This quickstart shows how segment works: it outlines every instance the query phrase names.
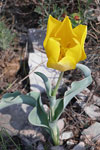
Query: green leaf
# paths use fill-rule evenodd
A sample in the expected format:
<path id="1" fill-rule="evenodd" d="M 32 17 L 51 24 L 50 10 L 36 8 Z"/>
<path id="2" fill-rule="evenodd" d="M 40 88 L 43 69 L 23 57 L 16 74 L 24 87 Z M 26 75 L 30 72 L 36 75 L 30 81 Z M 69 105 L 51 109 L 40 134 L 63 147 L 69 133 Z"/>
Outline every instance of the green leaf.
<path id="1" fill-rule="evenodd" d="M 10 32 L 12 31 L 8 29 L 10 28 L 7 28 L 7 27 L 3 21 L 0 21 L 0 49 L 1 47 L 4 51 L 5 50 L 10 47 L 10 43 L 11 44 L 15 41 L 13 41 L 15 37 L 15 34 Z"/>
<path id="2" fill-rule="evenodd" d="M 1 100 L 0 105 L 0 109 L 2 109 L 6 107 L 10 106 L 14 104 L 23 104 L 21 103 L 27 104 L 34 107 L 36 106 L 36 102 L 40 94 L 40 93 L 33 92 L 29 93 L 26 95 L 22 94 L 19 92 L 15 92 L 13 93 L 8 93 L 4 94 Z"/>
<path id="3" fill-rule="evenodd" d="M 39 13 L 37 14 L 43 15 L 42 12 L 43 14 L 42 9 L 40 6 L 37 6 L 34 10 L 34 12 Z"/>
<path id="4" fill-rule="evenodd" d="M 60 144 L 59 141 L 59 130 L 57 125 L 57 121 L 54 121 L 49 123 L 50 131 L 51 136 L 55 145 L 59 145 Z"/>
<path id="5" fill-rule="evenodd" d="M 77 64 L 77 65 L 76 67 L 80 69 L 82 69 L 80 70 L 84 73 L 85 77 L 84 79 L 80 81 L 76 81 L 71 84 L 71 89 L 65 92 L 64 97 L 64 99 L 59 99 L 56 101 L 54 113 L 55 114 L 54 116 L 54 120 L 57 120 L 60 116 L 64 109 L 69 103 L 73 97 L 82 91 L 92 83 L 91 71 L 90 70 L 87 66 L 81 64 Z"/>
<path id="6" fill-rule="evenodd" d="M 89 4 L 94 1 L 92 0 L 88 0 L 88 4 Z"/>
<path id="7" fill-rule="evenodd" d="M 32 92 L 27 93 L 27 97 L 28 96 L 32 97 L 35 101 L 37 101 L 40 95 L 40 93 L 39 92 L 35 92 L 31 91 Z"/>
<path id="8" fill-rule="evenodd" d="M 64 99 L 64 109 L 66 107 L 73 97 L 82 91 L 92 83 L 91 71 L 90 70 L 87 66 L 81 64 L 77 64 L 77 66 L 76 67 L 80 69 L 81 69 L 81 70 L 84 74 L 86 78 L 84 78 L 84 79 L 80 81 L 76 81 L 71 84 L 71 89 L 65 92 Z"/>
<path id="9" fill-rule="evenodd" d="M 45 111 L 44 110 L 43 105 L 41 101 L 41 97 L 39 97 L 37 101 L 36 107 L 31 111 L 28 117 L 29 122 L 34 125 L 43 127 L 48 128 L 49 128 L 48 116 L 47 115 Z"/>
<path id="10" fill-rule="evenodd" d="M 22 94 L 18 91 L 17 91 L 13 93 L 8 93 L 4 94 L 1 100 L 2 101 L 8 101 L 8 102 L 12 100 L 18 96 Z"/>
<path id="11" fill-rule="evenodd" d="M 46 90 L 48 97 L 52 96 L 51 95 L 51 84 L 47 76 L 46 77 L 43 73 L 37 72 L 34 73 L 41 77 L 44 82 Z"/>
<path id="12" fill-rule="evenodd" d="M 63 107 L 64 103 L 63 105 L 63 99 L 57 99 L 54 110 L 54 116 L 53 120 L 57 120 L 60 116 L 60 115 L 63 110 L 64 106 Z"/>

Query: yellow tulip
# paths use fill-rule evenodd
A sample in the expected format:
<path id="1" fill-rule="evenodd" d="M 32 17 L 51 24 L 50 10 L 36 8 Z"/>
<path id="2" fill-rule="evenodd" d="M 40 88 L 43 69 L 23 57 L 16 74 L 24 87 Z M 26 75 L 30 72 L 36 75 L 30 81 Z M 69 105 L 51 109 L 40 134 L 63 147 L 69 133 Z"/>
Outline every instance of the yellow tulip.
<path id="1" fill-rule="evenodd" d="M 83 25 L 78 25 L 77 27 L 73 28 L 72 27 L 70 19 L 69 19 L 67 15 L 64 20 L 61 22 L 54 18 L 50 15 L 48 20 L 47 31 L 45 39 L 43 44 L 48 58 L 47 67 L 55 69 L 60 71 L 63 72 L 67 70 L 75 69 L 78 62 L 83 60 L 86 59 L 86 55 L 84 49 L 84 43 L 86 38 L 87 30 L 87 26 Z"/>

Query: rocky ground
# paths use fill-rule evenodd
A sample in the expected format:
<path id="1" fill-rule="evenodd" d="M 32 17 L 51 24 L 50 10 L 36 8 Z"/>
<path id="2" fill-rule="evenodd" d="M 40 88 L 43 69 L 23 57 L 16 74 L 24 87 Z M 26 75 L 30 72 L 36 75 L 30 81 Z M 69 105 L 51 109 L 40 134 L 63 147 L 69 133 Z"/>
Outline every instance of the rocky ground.
<path id="1" fill-rule="evenodd" d="M 61 116 L 58 125 L 60 128 L 61 133 L 60 134 L 61 146 L 54 147 L 49 136 L 45 134 L 44 130 L 38 127 L 30 125 L 27 119 L 28 114 L 32 108 L 25 105 L 15 105 L 0 111 L 0 126 L 1 130 L 0 135 L 0 150 L 51 150 L 67 150 L 100 150 L 100 43 L 100 20 L 99 20 L 100 15 L 98 12 L 99 5 L 96 0 L 90 7 L 95 9 L 94 17 L 95 16 L 99 19 L 93 20 L 89 20 L 88 27 L 88 33 L 86 41 L 85 47 L 87 58 L 83 63 L 87 65 L 92 71 L 93 83 L 81 93 L 74 98 L 72 100 Z M 13 0 L 11 4 L 9 0 L 4 6 L 6 20 L 10 18 L 11 25 L 18 34 L 15 41 L 15 45 L 5 51 L 0 50 L 0 97 L 7 92 L 14 92 L 15 90 L 19 90 L 23 93 L 26 93 L 30 91 L 30 85 L 28 75 L 30 66 L 29 61 L 30 55 L 32 48 L 36 51 L 41 55 L 45 55 L 42 45 L 38 41 L 38 37 L 44 30 L 35 29 L 37 27 L 39 28 L 38 20 L 40 15 L 34 12 L 33 16 L 33 11 L 36 6 L 36 2 L 25 0 L 25 3 L 21 3 L 17 0 Z M 63 82 L 61 88 L 58 93 L 58 97 L 62 97 L 65 90 L 69 88 L 72 81 L 79 80 L 82 76 L 78 70 L 68 71 L 64 73 Z M 36 33 L 32 36 L 34 40 L 30 41 L 29 29 L 34 27 Z M 45 92 L 41 95 L 45 102 L 47 98 Z M 35 57 L 38 59 L 37 53 L 34 53 Z M 46 70 L 47 76 L 49 72 Z M 40 36 L 40 41 L 43 40 Z M 31 45 L 31 41 L 34 44 Z M 69 4 L 72 6 L 72 3 Z"/>

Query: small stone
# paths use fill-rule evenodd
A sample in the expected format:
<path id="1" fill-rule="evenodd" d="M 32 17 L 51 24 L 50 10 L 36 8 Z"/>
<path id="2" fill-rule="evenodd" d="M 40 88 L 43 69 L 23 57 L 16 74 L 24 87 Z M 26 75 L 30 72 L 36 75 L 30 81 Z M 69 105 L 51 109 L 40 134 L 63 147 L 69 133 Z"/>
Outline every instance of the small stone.
<path id="1" fill-rule="evenodd" d="M 64 147 L 62 146 L 52 146 L 50 150 L 64 150 Z"/>
<path id="2" fill-rule="evenodd" d="M 87 99 L 88 95 L 90 92 L 90 91 L 87 87 L 86 89 L 77 95 L 77 96 L 79 100 L 80 105 L 81 103 L 81 102 L 85 101 Z M 82 101 L 80 101 L 81 98 Z"/>
<path id="3" fill-rule="evenodd" d="M 74 145 L 75 144 L 76 144 L 74 140 L 71 139 L 67 141 L 67 145 L 70 146 Z"/>
<path id="4" fill-rule="evenodd" d="M 94 95 L 93 97 L 93 101 L 95 105 L 100 106 L 100 97 Z"/>
<path id="5" fill-rule="evenodd" d="M 20 136 L 20 137 L 22 141 L 22 142 L 25 146 L 29 146 L 32 147 L 32 142 L 30 141 L 31 140 L 26 137 L 21 135 Z"/>
<path id="6" fill-rule="evenodd" d="M 44 142 L 45 142 L 45 139 L 43 134 L 42 133 L 42 129 L 38 128 L 40 127 L 34 127 L 33 129 L 33 125 L 29 130 L 29 126 L 25 126 L 23 130 L 20 131 L 20 137 L 28 137 L 26 138 L 30 139 L 31 142 L 41 141 L 40 140 Z M 36 140 L 35 141 L 35 139 L 36 139 Z"/>
<path id="7" fill-rule="evenodd" d="M 60 132 L 63 130 L 65 125 L 64 118 L 58 120 L 57 125 L 59 129 Z"/>
<path id="8" fill-rule="evenodd" d="M 37 147 L 37 150 L 44 150 L 43 144 L 41 143 L 39 143 Z"/>
<path id="9" fill-rule="evenodd" d="M 100 22 L 100 14 L 97 18 L 98 22 Z"/>
<path id="10" fill-rule="evenodd" d="M 92 120 L 98 120 L 99 119 L 100 121 L 100 108 L 99 107 L 92 104 L 93 105 L 87 106 L 85 106 L 84 110 L 86 114 L 90 117 L 91 117 Z"/>
<path id="11" fill-rule="evenodd" d="M 45 103 L 43 106 L 45 111 L 48 113 L 49 112 L 49 108 Z"/>
<path id="12" fill-rule="evenodd" d="M 81 142 L 72 149 L 74 150 L 86 150 L 84 142 Z"/>
<path id="13" fill-rule="evenodd" d="M 60 137 L 61 140 L 67 140 L 74 137 L 74 136 L 72 131 L 65 131 L 67 132 L 63 132 Z"/>
<path id="14" fill-rule="evenodd" d="M 87 96 L 82 93 L 78 94 L 77 96 L 79 100 L 80 103 L 80 99 L 84 101 L 87 99 Z"/>
<path id="15" fill-rule="evenodd" d="M 84 130 L 83 129 L 82 135 L 84 135 L 88 138 L 93 140 L 91 141 L 95 141 L 100 140 L 100 123 L 96 122 L 93 124 L 88 128 Z"/>

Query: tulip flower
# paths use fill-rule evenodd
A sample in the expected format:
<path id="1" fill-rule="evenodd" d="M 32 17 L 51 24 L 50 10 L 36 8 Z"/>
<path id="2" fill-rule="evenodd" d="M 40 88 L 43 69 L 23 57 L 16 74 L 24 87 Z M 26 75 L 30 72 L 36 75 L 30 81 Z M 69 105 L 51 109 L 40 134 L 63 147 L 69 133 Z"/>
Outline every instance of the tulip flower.
<path id="1" fill-rule="evenodd" d="M 84 43 L 86 38 L 87 30 L 87 26 L 85 25 L 78 25 L 77 27 L 73 28 L 70 20 L 68 16 L 66 16 L 64 20 L 61 22 L 54 18 L 50 15 L 48 20 L 47 31 L 45 39 L 43 44 L 48 58 L 47 67 L 52 68 L 58 70 L 62 72 L 73 69 L 75 69 L 77 63 L 86 59 L 86 55 L 84 49 Z"/>

